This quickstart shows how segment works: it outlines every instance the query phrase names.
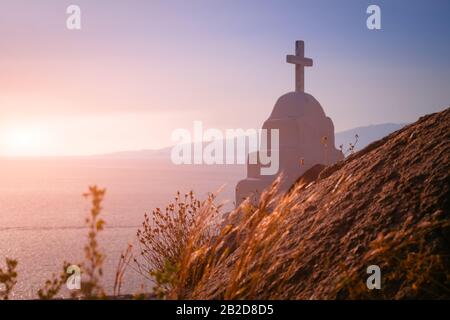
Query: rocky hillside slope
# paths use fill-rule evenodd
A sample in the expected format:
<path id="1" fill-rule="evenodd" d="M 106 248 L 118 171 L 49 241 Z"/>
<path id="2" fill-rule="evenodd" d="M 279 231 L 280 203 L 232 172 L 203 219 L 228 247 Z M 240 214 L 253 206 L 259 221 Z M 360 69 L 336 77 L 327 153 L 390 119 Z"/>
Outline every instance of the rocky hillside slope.
<path id="1" fill-rule="evenodd" d="M 270 191 L 264 196 L 258 208 L 243 206 L 231 214 L 228 228 L 223 229 L 220 239 L 200 252 L 206 252 L 205 257 L 215 255 L 216 261 L 203 267 L 203 275 L 185 287 L 182 297 L 207 299 L 218 298 L 278 299 L 395 298 L 450 298 L 449 228 L 450 188 L 450 108 L 439 113 L 428 115 L 356 153 L 336 165 L 324 169 L 314 182 L 299 183 L 283 198 L 276 198 L 275 193 Z M 368 265 L 377 265 L 381 268 L 382 290 L 368 290 L 366 285 Z"/>

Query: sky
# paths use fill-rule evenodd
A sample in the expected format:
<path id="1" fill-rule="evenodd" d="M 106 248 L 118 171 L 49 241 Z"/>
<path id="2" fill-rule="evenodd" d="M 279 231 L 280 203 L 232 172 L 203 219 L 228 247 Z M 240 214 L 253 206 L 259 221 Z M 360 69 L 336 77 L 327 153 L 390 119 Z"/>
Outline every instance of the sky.
<path id="1" fill-rule="evenodd" d="M 278 97 L 294 89 L 294 67 L 285 62 L 285 54 L 294 54 L 295 40 L 305 40 L 306 56 L 314 59 L 314 67 L 306 69 L 306 91 L 316 98 L 333 121 L 337 131 L 373 124 L 414 122 L 420 116 L 441 110 L 450 105 L 450 0 L 423 1 L 399 0 L 394 1 L 334 0 L 289 1 L 247 0 L 114 1 L 104 0 L 0 0 L 0 156 L 86 155 L 127 150 L 155 149 L 171 145 L 171 133 L 178 128 L 193 130 L 193 121 L 201 120 L 205 128 L 259 128 L 269 115 Z M 67 30 L 66 25 L 66 7 L 76 3 L 81 9 L 82 30 Z M 367 8 L 371 3 L 381 7 L 381 30 L 369 30 L 366 26 Z"/>

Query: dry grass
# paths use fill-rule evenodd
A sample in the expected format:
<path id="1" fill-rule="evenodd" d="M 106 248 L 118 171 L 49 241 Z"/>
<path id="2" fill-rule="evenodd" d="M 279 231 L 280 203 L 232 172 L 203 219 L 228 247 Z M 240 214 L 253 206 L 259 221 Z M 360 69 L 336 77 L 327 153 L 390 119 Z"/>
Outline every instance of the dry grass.
<path id="1" fill-rule="evenodd" d="M 257 206 L 252 206 L 248 200 L 231 213 L 226 224 L 219 225 L 217 218 L 220 207 L 214 203 L 215 198 L 212 194 L 204 201 L 199 201 L 191 191 L 180 199 L 180 193 L 164 212 L 157 208 L 151 220 L 147 215 L 138 236 L 141 246 L 140 262 L 135 258 L 139 271 L 156 283 L 155 292 L 159 298 L 180 299 L 201 297 L 204 291 L 206 282 L 219 274 L 225 263 L 233 265 L 227 273 L 226 285 L 218 296 L 222 299 L 258 299 L 262 290 L 270 287 L 270 292 L 264 292 L 264 298 L 278 300 L 285 289 L 296 286 L 297 269 L 295 261 L 299 261 L 307 248 L 307 239 L 299 239 L 296 248 L 288 252 L 279 251 L 290 231 L 280 228 L 284 220 L 288 218 L 292 210 L 292 193 L 280 196 L 278 190 L 280 183 L 279 178 L 268 190 L 263 193 Z M 448 235 L 450 224 L 447 220 L 437 219 L 437 214 L 418 223 L 411 217 L 407 219 L 400 229 L 380 234 L 370 244 L 368 251 L 357 267 L 348 270 L 343 262 L 340 266 L 341 276 L 331 285 L 333 289 L 329 299 L 399 299 L 420 297 L 434 299 L 448 298 L 450 294 L 450 274 L 447 268 L 449 256 L 437 254 L 435 248 L 430 246 L 432 237 L 438 235 Z M 91 198 L 92 208 L 86 223 L 89 229 L 88 241 L 85 247 L 85 260 L 81 265 L 86 276 L 81 291 L 72 296 L 91 299 L 107 297 L 100 284 L 104 256 L 98 248 L 97 236 L 105 224 L 99 217 L 105 190 L 91 187 L 86 197 Z M 66 270 L 69 264 L 65 262 L 61 274 L 46 282 L 38 294 L 41 299 L 55 298 L 67 279 Z M 7 300 L 16 282 L 16 262 L 8 259 L 6 272 L 0 269 L 0 283 L 6 288 L 0 293 L 0 297 Z M 372 264 L 379 265 L 383 272 L 382 290 L 367 290 L 365 267 Z M 119 260 L 113 294 L 119 296 L 124 274 L 132 259 L 132 247 L 130 245 Z M 279 259 L 272 254 L 283 252 Z M 330 263 L 323 260 L 322 265 Z"/>
<path id="2" fill-rule="evenodd" d="M 114 286 L 113 293 L 114 296 L 120 296 L 121 292 L 121 288 L 124 280 L 124 277 L 128 267 L 130 264 L 133 258 L 133 252 L 132 254 L 133 247 L 130 243 L 126 250 L 122 253 L 117 266 L 116 270 Z"/>
<path id="3" fill-rule="evenodd" d="M 207 281 L 216 276 L 225 276 L 221 270 L 225 264 L 233 264 L 227 274 L 226 285 L 217 297 L 223 299 L 257 299 L 261 297 L 261 290 L 271 289 L 263 293 L 265 299 L 279 299 L 286 288 L 297 286 L 298 269 L 296 263 L 305 253 L 309 239 L 299 239 L 295 248 L 287 252 L 280 249 L 291 230 L 279 228 L 292 213 L 293 195 L 300 186 L 285 195 L 279 195 L 280 178 L 263 193 L 257 206 L 253 206 L 247 200 L 230 214 L 226 224 L 219 225 L 217 217 L 221 208 L 214 203 L 215 198 L 212 194 L 204 201 L 199 201 L 191 191 L 181 199 L 179 192 L 174 202 L 165 209 L 164 213 L 159 209 L 154 210 L 151 220 L 146 214 L 142 229 L 137 232 L 141 247 L 140 258 L 134 258 L 140 272 L 155 282 L 155 293 L 162 299 L 187 299 L 201 297 Z M 439 213 L 418 223 L 411 217 L 407 219 L 400 229 L 380 234 L 370 244 L 368 252 L 356 267 L 348 270 L 343 262 L 339 267 L 341 276 L 331 285 L 333 294 L 325 298 L 334 299 L 399 299 L 420 297 L 434 299 L 448 298 L 450 294 L 450 274 L 448 268 L 448 256 L 436 254 L 436 248 L 430 246 L 432 237 L 437 235 L 448 235 L 450 224 L 446 220 L 438 219 Z M 91 198 L 92 208 L 86 222 L 89 229 L 88 241 L 85 247 L 85 261 L 81 263 L 85 276 L 81 292 L 74 293 L 73 297 L 93 299 L 107 297 L 100 284 L 104 256 L 98 248 L 97 235 L 103 230 L 104 222 L 99 217 L 105 190 L 91 187 L 86 197 Z M 65 262 L 61 274 L 46 282 L 38 294 L 41 299 L 55 298 L 67 279 L 66 270 L 69 264 Z M 7 260 L 7 271 L 0 270 L 0 282 L 5 288 L 0 294 L 0 298 L 8 299 L 17 277 L 15 260 Z M 382 290 L 367 290 L 365 267 L 372 264 L 379 265 L 383 272 Z M 132 259 L 132 249 L 130 245 L 119 260 L 113 294 L 119 296 L 124 274 Z M 327 265 L 330 261 L 322 261 L 322 266 Z M 314 225 L 310 225 L 310 232 L 314 231 Z M 281 256 L 273 257 L 274 252 Z"/>
<path id="4" fill-rule="evenodd" d="M 172 277 L 177 280 L 165 297 L 180 299 L 205 297 L 204 293 L 206 282 L 217 276 L 226 276 L 225 287 L 216 297 L 222 299 L 259 299 L 262 295 L 266 299 L 279 299 L 287 288 L 298 288 L 297 277 L 299 271 L 296 263 L 305 253 L 309 239 L 298 239 L 297 247 L 289 252 L 279 250 L 290 231 L 281 229 L 282 221 L 290 215 L 293 203 L 289 195 L 277 196 L 279 179 L 262 196 L 257 207 L 251 206 L 249 202 L 245 202 L 231 214 L 230 221 L 235 221 L 234 225 L 228 224 L 222 226 L 216 235 L 199 247 L 194 245 L 202 232 L 202 222 L 208 221 L 212 208 L 207 205 L 202 206 L 193 230 L 189 235 L 186 245 L 177 268 L 172 270 Z M 449 223 L 438 219 L 423 220 L 418 224 L 413 223 L 412 218 L 407 220 L 401 229 L 379 235 L 370 245 L 370 249 L 357 267 L 349 271 L 343 265 L 339 266 L 341 277 L 331 284 L 333 294 L 321 298 L 334 299 L 398 299 L 424 297 L 435 299 L 449 298 L 450 294 L 450 273 L 445 267 L 448 263 L 448 256 L 439 255 L 429 245 L 430 235 L 448 234 Z M 372 264 L 378 264 L 383 271 L 383 290 L 368 290 L 365 283 L 368 276 L 365 268 Z M 220 271 L 226 263 L 233 266 L 223 275 Z M 330 261 L 321 261 L 322 266 L 328 265 Z M 273 256 L 274 252 L 280 254 L 279 259 Z M 261 292 L 270 288 L 269 292 Z M 315 228 L 312 224 L 311 231 Z"/>
<path id="5" fill-rule="evenodd" d="M 238 299 L 256 296 L 255 291 L 259 283 L 265 279 L 265 267 L 269 252 L 278 246 L 282 240 L 278 226 L 280 221 L 289 212 L 288 207 L 276 212 L 270 211 L 280 199 L 276 196 L 280 182 L 279 178 L 267 191 L 263 193 L 257 207 L 252 206 L 249 201 L 243 202 L 230 216 L 230 220 L 237 219 L 238 221 L 236 225 L 227 224 L 222 227 L 215 237 L 204 245 L 198 248 L 192 245 L 197 242 L 198 234 L 202 232 L 202 222 L 208 221 L 211 213 L 211 206 L 204 206 L 198 218 L 197 228 L 191 235 L 182 257 L 178 276 L 179 282 L 169 296 L 174 299 L 184 299 L 188 297 L 195 297 L 204 280 L 212 276 L 216 266 L 221 263 L 232 254 L 238 252 L 233 261 L 234 265 L 224 295 L 220 298 L 229 299 Z"/>
<path id="6" fill-rule="evenodd" d="M 380 233 L 376 239 L 370 244 L 370 249 L 363 258 L 361 262 L 361 267 L 352 269 L 348 271 L 343 270 L 342 275 L 337 284 L 335 292 L 336 298 L 353 299 L 409 299 L 419 297 L 429 299 L 447 299 L 450 295 L 450 271 L 445 267 L 448 263 L 449 256 L 434 253 L 434 249 L 431 245 L 431 235 L 448 235 L 450 230 L 450 223 L 446 221 L 440 221 L 434 217 L 417 224 L 412 223 L 412 216 L 405 223 L 401 229 L 390 232 L 386 234 Z M 363 267 L 373 264 L 378 265 L 383 270 L 382 283 L 382 290 L 368 290 L 363 280 L 367 276 Z"/>

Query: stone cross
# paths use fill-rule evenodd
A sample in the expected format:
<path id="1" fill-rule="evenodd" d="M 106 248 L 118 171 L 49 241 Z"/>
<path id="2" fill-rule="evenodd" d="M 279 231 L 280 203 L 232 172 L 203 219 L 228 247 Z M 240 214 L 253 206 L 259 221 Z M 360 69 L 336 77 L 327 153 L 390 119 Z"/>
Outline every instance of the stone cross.
<path id="1" fill-rule="evenodd" d="M 313 66 L 313 60 L 309 58 L 305 58 L 305 52 L 304 41 L 296 41 L 296 55 L 287 55 L 287 60 L 286 58 L 287 63 L 296 64 L 296 92 L 304 92 L 305 87 L 304 72 L 304 68 Z"/>

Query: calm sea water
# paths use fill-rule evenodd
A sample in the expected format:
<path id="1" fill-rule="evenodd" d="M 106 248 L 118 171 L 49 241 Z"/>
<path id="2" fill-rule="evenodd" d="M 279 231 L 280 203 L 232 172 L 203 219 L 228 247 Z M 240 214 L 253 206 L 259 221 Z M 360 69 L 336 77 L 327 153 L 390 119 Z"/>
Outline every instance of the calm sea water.
<path id="1" fill-rule="evenodd" d="M 225 185 L 218 201 L 230 200 L 226 209 L 232 208 L 234 196 L 234 188 L 237 181 L 245 175 L 245 168 L 241 166 L 175 166 L 162 159 L 52 158 L 54 159 L 0 159 L 0 265 L 3 266 L 5 256 L 19 260 L 18 270 L 19 276 L 13 299 L 34 298 L 37 291 L 50 276 L 61 271 L 63 261 L 79 262 L 83 257 L 83 247 L 88 233 L 83 224 L 89 209 L 89 202 L 82 197 L 88 186 L 94 184 L 107 188 L 107 192 L 102 215 L 107 222 L 107 226 L 100 238 L 101 249 L 106 253 L 104 287 L 112 293 L 116 266 L 121 253 L 126 248 L 128 243 L 135 243 L 137 230 L 141 223 L 145 212 L 151 213 L 154 208 L 164 206 L 174 198 L 176 191 L 186 192 L 192 189 L 203 199 L 209 191 L 214 191 Z M 151 289 L 151 284 L 132 270 L 127 270 L 122 293 L 133 293 Z"/>

